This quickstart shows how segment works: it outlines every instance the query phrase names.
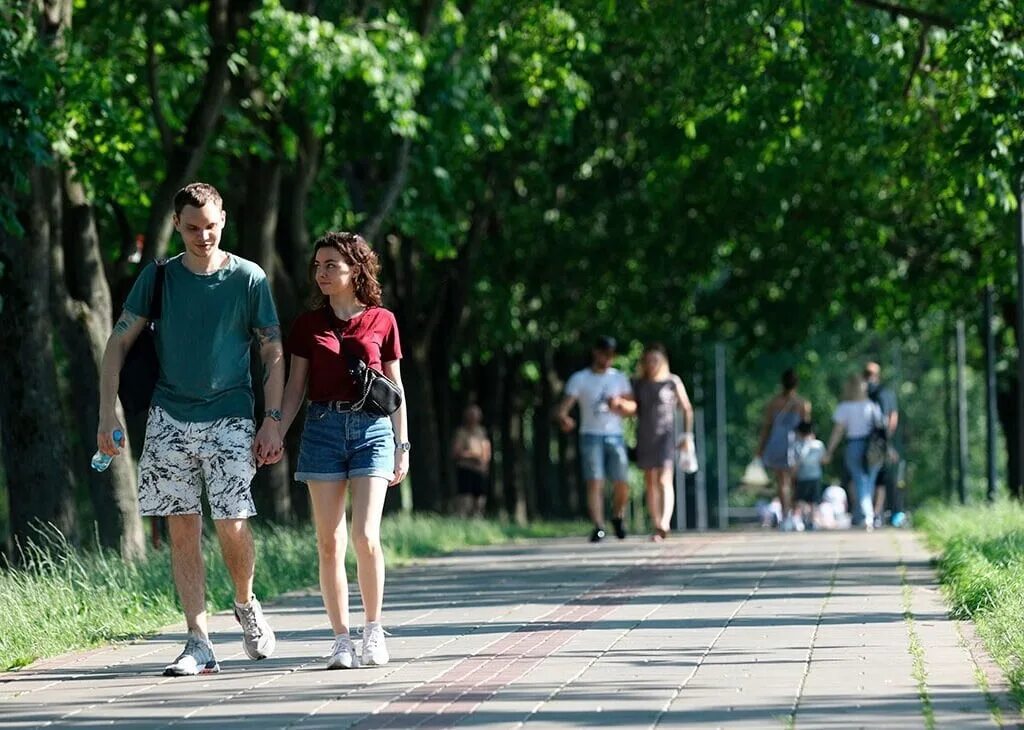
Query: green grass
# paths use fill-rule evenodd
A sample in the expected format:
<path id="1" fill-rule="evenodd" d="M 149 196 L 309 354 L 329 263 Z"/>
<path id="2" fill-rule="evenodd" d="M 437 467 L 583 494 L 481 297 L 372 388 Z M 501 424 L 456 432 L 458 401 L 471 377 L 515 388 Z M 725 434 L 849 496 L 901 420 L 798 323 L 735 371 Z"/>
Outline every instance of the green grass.
<path id="1" fill-rule="evenodd" d="M 1024 700 L 1024 507 L 1010 503 L 1001 503 L 993 506 L 951 507 L 930 507 L 915 515 L 916 523 L 924 533 L 930 545 L 940 553 L 938 565 L 940 579 L 951 606 L 951 613 L 956 618 L 973 620 L 988 650 L 1005 674 L 1018 705 Z"/>
<path id="2" fill-rule="evenodd" d="M 16 669 L 40 658 L 114 641 L 132 639 L 150 634 L 169 624 L 182 621 L 174 590 L 167 550 L 156 552 L 139 564 L 128 564 L 112 553 L 79 550 L 68 545 L 57 532 L 43 532 L 38 541 L 26 549 L 26 566 L 16 570 L 0 570 L 0 670 Z M 526 538 L 587 534 L 588 527 L 582 523 L 537 523 L 526 528 L 484 520 L 466 520 L 427 515 L 387 515 L 382 526 L 382 540 L 389 565 L 396 566 L 419 557 L 442 554 L 467 546 L 496 544 Z M 315 537 L 311 526 L 290 528 L 254 527 L 257 555 L 254 592 L 265 600 L 289 591 L 316 585 L 318 579 Z M 204 545 L 207 570 L 207 599 L 210 610 L 221 610 L 231 606 L 234 592 L 215 541 Z M 348 550 L 349 575 L 354 577 L 354 555 Z"/>

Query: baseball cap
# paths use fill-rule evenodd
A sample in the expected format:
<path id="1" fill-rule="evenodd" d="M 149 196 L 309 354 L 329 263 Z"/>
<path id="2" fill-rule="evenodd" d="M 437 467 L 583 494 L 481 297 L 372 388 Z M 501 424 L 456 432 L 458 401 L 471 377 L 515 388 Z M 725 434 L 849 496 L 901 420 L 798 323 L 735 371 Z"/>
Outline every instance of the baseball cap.
<path id="1" fill-rule="evenodd" d="M 613 351 L 617 349 L 617 341 L 612 336 L 602 335 L 597 338 L 594 343 L 593 349 L 603 351 Z"/>

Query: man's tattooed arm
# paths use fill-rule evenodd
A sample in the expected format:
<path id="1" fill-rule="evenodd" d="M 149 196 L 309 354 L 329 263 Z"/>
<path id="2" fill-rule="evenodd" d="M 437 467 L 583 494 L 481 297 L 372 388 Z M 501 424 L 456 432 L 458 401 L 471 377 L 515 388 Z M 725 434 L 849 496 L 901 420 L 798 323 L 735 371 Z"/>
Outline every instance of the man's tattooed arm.
<path id="1" fill-rule="evenodd" d="M 255 329 L 254 333 L 258 344 L 263 367 L 263 383 L 265 407 L 271 410 L 280 411 L 285 377 L 284 356 L 282 344 L 281 329 L 278 325 L 268 327 Z"/>
<path id="2" fill-rule="evenodd" d="M 136 323 L 143 318 L 127 310 L 123 310 L 121 315 L 115 324 L 113 330 L 113 334 L 118 337 L 122 337 L 131 330 Z"/>
<path id="3" fill-rule="evenodd" d="M 281 343 L 281 330 L 280 326 L 275 325 L 269 327 L 255 329 L 256 341 L 261 349 L 266 345 L 270 343 Z"/>

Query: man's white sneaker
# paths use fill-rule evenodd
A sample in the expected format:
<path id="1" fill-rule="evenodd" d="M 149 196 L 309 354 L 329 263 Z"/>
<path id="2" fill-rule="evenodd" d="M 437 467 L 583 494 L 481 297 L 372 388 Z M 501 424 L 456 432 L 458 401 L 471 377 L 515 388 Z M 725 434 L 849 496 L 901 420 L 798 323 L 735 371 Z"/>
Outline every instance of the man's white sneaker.
<path id="1" fill-rule="evenodd" d="M 330 670 L 337 669 L 348 669 L 360 666 L 354 645 L 348 633 L 336 636 L 326 668 Z"/>
<path id="2" fill-rule="evenodd" d="M 276 637 L 262 611 L 261 604 L 254 596 L 249 603 L 245 604 L 234 603 L 234 615 L 242 628 L 243 634 L 242 641 L 244 649 L 249 658 L 256 660 L 267 658 L 273 654 L 276 644 Z"/>
<path id="3" fill-rule="evenodd" d="M 220 668 L 211 643 L 195 636 L 190 635 L 182 652 L 173 663 L 164 668 L 163 676 L 192 676 L 202 674 L 218 673 Z"/>
<path id="4" fill-rule="evenodd" d="M 380 623 L 371 623 L 364 626 L 363 633 L 362 658 L 361 662 L 363 666 L 379 666 L 386 665 L 390 660 L 385 641 L 385 632 Z"/>

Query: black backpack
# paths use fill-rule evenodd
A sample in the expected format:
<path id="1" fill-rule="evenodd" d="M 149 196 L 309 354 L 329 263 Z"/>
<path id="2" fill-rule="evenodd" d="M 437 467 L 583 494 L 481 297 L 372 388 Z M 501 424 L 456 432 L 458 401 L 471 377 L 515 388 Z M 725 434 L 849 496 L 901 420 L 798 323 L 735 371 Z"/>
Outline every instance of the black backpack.
<path id="1" fill-rule="evenodd" d="M 126 354 L 120 374 L 118 395 L 125 413 L 132 414 L 144 412 L 149 410 L 159 375 L 160 367 L 155 340 L 157 323 L 162 316 L 162 298 L 167 261 L 162 259 L 155 262 L 156 269 L 154 286 L 149 306 L 146 325 Z"/>
<path id="2" fill-rule="evenodd" d="M 889 455 L 889 436 L 886 415 L 882 405 L 880 396 L 882 389 L 878 388 L 873 395 L 869 392 L 869 400 L 877 406 L 881 419 L 872 424 L 872 428 L 868 436 L 864 456 L 864 467 L 868 470 L 884 467 Z"/>

